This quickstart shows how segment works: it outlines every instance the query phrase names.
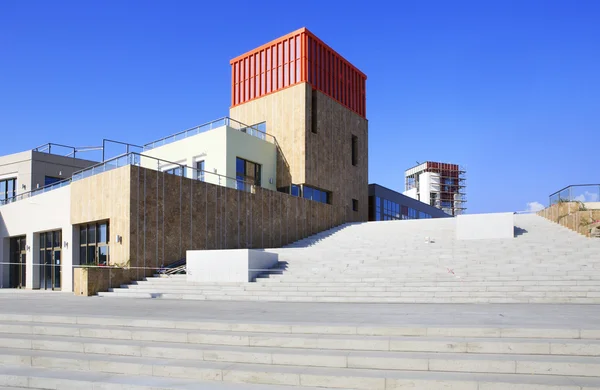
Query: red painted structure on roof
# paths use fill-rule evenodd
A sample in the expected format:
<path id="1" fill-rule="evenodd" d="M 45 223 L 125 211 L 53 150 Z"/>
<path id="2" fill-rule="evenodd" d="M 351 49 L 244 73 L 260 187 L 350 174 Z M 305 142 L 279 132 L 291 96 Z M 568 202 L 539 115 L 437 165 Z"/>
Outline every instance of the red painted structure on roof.
<path id="1" fill-rule="evenodd" d="M 320 91 L 363 117 L 366 117 L 366 75 L 359 70 L 335 51 L 319 39 L 306 28 L 302 28 L 248 52 L 231 60 L 232 74 L 232 107 L 236 106 L 300 83 L 307 82 L 315 89 Z"/>

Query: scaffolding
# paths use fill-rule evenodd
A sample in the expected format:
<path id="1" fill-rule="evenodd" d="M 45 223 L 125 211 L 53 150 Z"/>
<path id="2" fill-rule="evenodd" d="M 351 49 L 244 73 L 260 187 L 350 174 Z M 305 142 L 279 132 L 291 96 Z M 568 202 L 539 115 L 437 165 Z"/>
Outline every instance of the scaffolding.
<path id="1" fill-rule="evenodd" d="M 454 216 L 464 214 L 466 210 L 466 169 L 457 164 L 434 162 L 429 161 L 411 168 L 405 171 L 405 194 L 430 205 L 443 210 L 448 214 Z"/>

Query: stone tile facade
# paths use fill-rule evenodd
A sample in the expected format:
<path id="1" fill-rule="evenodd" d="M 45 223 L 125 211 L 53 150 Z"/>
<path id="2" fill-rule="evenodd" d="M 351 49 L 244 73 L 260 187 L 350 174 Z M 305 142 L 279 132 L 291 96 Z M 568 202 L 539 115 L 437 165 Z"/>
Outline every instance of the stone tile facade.
<path id="1" fill-rule="evenodd" d="M 245 192 L 135 166 L 125 166 L 72 183 L 71 221 L 74 225 L 102 220 L 110 220 L 110 265 L 148 268 L 124 275 L 121 279 L 140 279 L 156 272 L 156 269 L 184 258 L 186 250 L 279 247 L 341 224 L 345 221 L 342 214 L 334 206 L 254 187 L 252 192 Z M 79 286 L 76 290 L 97 292 L 105 284 L 98 282 L 97 287 Z M 99 269 L 84 273 L 92 277 L 103 270 Z M 116 235 L 124 237 L 122 243 L 113 242 Z M 119 275 L 113 275 L 121 280 Z"/>
<path id="2" fill-rule="evenodd" d="M 245 123 L 251 124 L 267 121 L 267 132 L 275 136 L 288 163 L 292 183 L 309 185 L 332 193 L 332 202 L 339 217 L 346 221 L 366 221 L 368 217 L 368 121 L 328 96 L 313 89 L 309 83 L 302 83 L 231 108 L 230 116 Z M 358 141 L 356 166 L 352 164 L 352 136 L 356 136 Z M 358 200 L 358 211 L 352 211 L 352 199 Z M 278 173 L 278 187 L 286 185 L 280 178 Z M 316 108 L 316 118 L 313 119 L 313 107 Z"/>

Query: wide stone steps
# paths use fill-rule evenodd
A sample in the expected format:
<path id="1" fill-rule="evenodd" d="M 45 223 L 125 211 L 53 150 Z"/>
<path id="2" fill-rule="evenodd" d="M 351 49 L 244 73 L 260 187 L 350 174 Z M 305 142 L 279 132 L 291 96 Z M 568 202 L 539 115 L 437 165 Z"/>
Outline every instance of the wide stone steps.
<path id="1" fill-rule="evenodd" d="M 406 388 L 495 390 L 506 389 L 524 390 L 537 389 L 600 389 L 600 330 L 590 329 L 484 328 L 399 327 L 382 325 L 334 325 L 295 323 L 198 322 L 119 317 L 0 315 L 0 385 L 25 388 L 61 389 L 197 389 L 210 388 L 219 389 L 253 384 L 268 387 L 235 387 L 231 389 L 285 389 L 289 387 L 381 390 Z"/>
<path id="2" fill-rule="evenodd" d="M 600 303 L 600 240 L 587 239 L 534 215 L 515 215 L 516 238 L 499 240 L 474 240 L 456 241 L 455 236 L 455 220 L 397 221 L 347 225 L 308 238 L 285 248 L 275 249 L 279 256 L 280 264 L 269 272 L 265 272 L 252 283 L 241 284 L 219 283 L 187 283 L 185 275 L 151 278 L 125 286 L 115 286 L 108 292 L 98 294 L 103 297 L 208 300 L 226 300 L 280 302 L 421 303 L 565 303 L 588 304 Z M 433 241 L 426 243 L 426 236 Z"/>

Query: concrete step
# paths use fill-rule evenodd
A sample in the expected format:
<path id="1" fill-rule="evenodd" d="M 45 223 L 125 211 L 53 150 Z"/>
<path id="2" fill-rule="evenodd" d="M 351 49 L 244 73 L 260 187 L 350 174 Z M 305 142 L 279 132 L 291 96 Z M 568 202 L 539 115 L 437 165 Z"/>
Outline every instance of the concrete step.
<path id="1" fill-rule="evenodd" d="M 307 367 L 290 365 L 280 366 L 253 364 L 236 364 L 186 360 L 148 359 L 134 357 L 91 355 L 71 353 L 36 351 L 13 351 L 0 350 L 0 361 L 27 367 L 58 369 L 66 369 L 74 371 L 95 372 L 152 377 L 171 377 L 207 381 L 270 384 L 276 385 L 307 386 L 374 390 L 381 389 L 396 389 L 416 380 L 421 381 L 452 381 L 445 384 L 465 388 L 482 389 L 476 384 L 470 384 L 466 388 L 464 383 L 457 383 L 457 378 L 473 381 L 477 373 L 469 372 L 444 372 L 443 370 L 462 370 L 461 366 L 456 366 L 450 361 L 445 361 L 423 370 L 375 370 L 364 368 L 337 368 Z M 584 363 L 575 362 L 571 365 L 551 366 L 554 371 L 542 372 L 549 364 L 523 364 L 506 368 L 511 374 L 494 374 L 496 386 L 516 381 L 521 385 L 534 383 L 546 385 L 551 383 L 591 388 L 600 387 L 600 382 L 597 377 L 570 375 L 565 373 L 583 372 L 589 374 Z M 503 362 L 498 365 L 472 365 L 479 370 L 500 370 Z M 372 361 L 367 359 L 361 362 L 355 362 L 359 366 L 370 366 Z M 493 378 L 488 375 L 482 375 L 477 382 Z M 447 374 L 460 374 L 452 376 Z"/>
<path id="2" fill-rule="evenodd" d="M 58 370 L 46 369 L 38 367 L 16 366 L 0 366 L 0 382 L 8 386 L 0 386 L 0 390 L 36 389 L 71 390 L 91 389 L 96 390 L 234 390 L 286 390 L 299 389 L 295 386 L 262 385 L 252 384 L 242 384 L 213 381 L 201 381 L 190 379 L 174 378 L 151 376 L 143 376 L 127 375 L 90 371 L 78 371 L 63 369 Z M 304 387 L 303 389 L 317 390 L 320 388 Z"/>
<path id="3" fill-rule="evenodd" d="M 13 328 L 10 334 L 0 333 L 0 347 L 19 349 L 50 350 L 69 352 L 104 353 L 121 355 L 144 356 L 142 349 L 147 341 L 173 343 L 163 346 L 163 357 L 167 357 L 166 352 L 170 347 L 173 358 L 185 355 L 185 350 L 180 354 L 177 348 L 181 345 L 201 348 L 205 351 L 216 345 L 241 347 L 266 348 L 289 348 L 302 349 L 374 351 L 391 352 L 422 352 L 443 353 L 557 355 L 576 356 L 600 356 L 600 340 L 591 339 L 531 338 L 451 337 L 381 336 L 360 335 L 294 334 L 213 331 L 191 331 L 176 329 L 160 329 L 146 330 L 137 328 L 77 326 L 58 325 L 48 326 L 36 325 L 37 333 L 17 333 L 20 329 Z M 121 345 L 118 349 L 113 348 L 115 344 Z M 557 336 L 564 332 L 554 331 Z"/>
<path id="4" fill-rule="evenodd" d="M 288 322 L 275 322 L 205 321 L 160 320 L 141 318 L 91 316 L 44 315 L 0 314 L 0 333 L 44 335 L 52 329 L 72 329 L 66 333 L 47 333 L 50 334 L 68 336 L 95 337 L 84 331 L 88 329 L 111 329 L 115 327 L 128 332 L 139 330 L 157 330 L 154 334 L 166 331 L 196 331 L 237 332 L 289 334 L 304 335 L 338 335 L 432 337 L 507 338 L 564 339 L 600 339 L 600 327 L 591 329 L 540 327 L 501 328 L 497 327 L 466 327 L 400 326 L 364 323 L 360 325 L 343 325 Z M 125 338 L 132 338 L 131 333 L 126 333 Z"/>

